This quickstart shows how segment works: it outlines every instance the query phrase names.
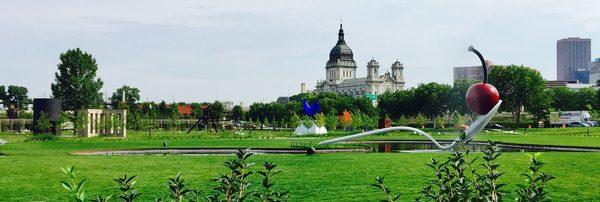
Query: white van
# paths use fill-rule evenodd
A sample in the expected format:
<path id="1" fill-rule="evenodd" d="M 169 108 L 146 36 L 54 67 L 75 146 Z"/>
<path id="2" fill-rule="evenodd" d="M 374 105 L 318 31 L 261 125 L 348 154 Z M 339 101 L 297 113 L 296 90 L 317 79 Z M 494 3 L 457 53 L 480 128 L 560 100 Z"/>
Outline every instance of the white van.
<path id="1" fill-rule="evenodd" d="M 587 111 L 581 110 L 583 111 L 569 111 L 551 112 L 550 115 L 550 124 L 555 125 L 570 125 L 577 122 L 584 123 L 586 124 L 590 122 L 591 120 L 590 121 L 591 116 L 588 111 Z"/>

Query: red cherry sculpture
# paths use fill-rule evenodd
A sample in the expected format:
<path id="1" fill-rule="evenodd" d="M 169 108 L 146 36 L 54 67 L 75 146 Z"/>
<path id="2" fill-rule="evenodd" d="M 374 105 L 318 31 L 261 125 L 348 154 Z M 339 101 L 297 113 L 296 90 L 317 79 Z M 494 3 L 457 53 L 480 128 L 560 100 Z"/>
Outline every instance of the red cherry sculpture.
<path id="1" fill-rule="evenodd" d="M 497 90 L 494 86 L 487 83 L 487 67 L 481 53 L 471 46 L 470 46 L 468 50 L 475 53 L 478 56 L 482 63 L 483 73 L 483 82 L 474 84 L 468 89 L 466 96 L 466 101 L 469 108 L 473 113 L 480 115 L 485 115 L 499 102 L 500 98 L 499 94 Z"/>

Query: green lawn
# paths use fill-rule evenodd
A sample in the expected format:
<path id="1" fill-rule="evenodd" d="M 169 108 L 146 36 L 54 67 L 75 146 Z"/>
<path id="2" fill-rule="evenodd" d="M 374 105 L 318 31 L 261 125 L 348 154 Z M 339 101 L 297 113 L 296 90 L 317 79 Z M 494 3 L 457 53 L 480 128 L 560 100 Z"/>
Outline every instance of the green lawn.
<path id="1" fill-rule="evenodd" d="M 0 201 L 65 201 L 64 193 L 58 182 L 65 178 L 59 168 L 74 164 L 77 169 L 77 174 L 88 178 L 87 190 L 88 194 L 100 193 L 104 195 L 116 193 L 115 183 L 111 179 L 124 174 L 138 174 L 138 189 L 143 193 L 140 199 L 147 201 L 167 196 L 166 180 L 181 171 L 189 186 L 200 189 L 207 193 L 214 184 L 208 180 L 225 170 L 221 163 L 232 156 L 218 155 L 206 156 L 168 155 L 104 156 L 71 156 L 69 152 L 76 150 L 161 147 L 164 141 L 171 147 L 250 147 L 257 148 L 272 147 L 285 148 L 290 146 L 291 142 L 309 142 L 316 143 L 326 138 L 305 137 L 299 138 L 290 136 L 289 132 L 247 132 L 242 136 L 228 132 L 224 134 L 216 134 L 197 132 L 190 135 L 177 132 L 174 136 L 171 132 L 155 133 L 149 137 L 146 132 L 130 132 L 128 138 L 61 138 L 51 141 L 34 141 L 27 135 L 17 135 L 6 133 L 0 133 L 0 137 L 10 141 L 3 149 L 7 156 L 0 157 Z M 382 199 L 379 191 L 369 186 L 375 176 L 385 176 L 389 187 L 393 190 L 404 194 L 401 201 L 412 200 L 431 176 L 432 172 L 424 165 L 433 157 L 442 159 L 448 154 L 438 153 L 342 153 L 309 156 L 301 155 L 257 155 L 251 158 L 254 162 L 275 161 L 284 172 L 276 178 L 276 188 L 290 190 L 293 201 L 371 201 Z M 600 166 L 600 153 L 545 152 L 540 159 L 548 163 L 543 170 L 558 177 L 549 184 L 549 190 L 554 201 L 591 201 L 599 199 L 600 182 L 598 166 Z M 590 135 L 579 136 L 584 129 L 560 129 L 560 133 L 553 132 L 557 129 L 532 129 L 525 135 L 506 134 L 495 132 L 486 133 L 476 136 L 478 140 L 495 140 L 509 142 L 600 147 L 600 130 L 594 129 Z M 523 183 L 524 178 L 520 174 L 526 170 L 528 159 L 525 153 L 503 153 L 499 159 L 501 164 L 500 171 L 505 173 L 501 180 L 510 184 L 502 189 L 509 193 L 504 199 L 512 199 L 516 183 Z M 368 139 L 420 139 L 421 137 L 408 133 L 394 133 L 383 136 L 368 137 Z M 434 131 L 436 138 L 454 139 L 456 132 L 446 130 L 438 134 Z M 336 132 L 333 136 L 343 135 L 345 132 Z M 333 145 L 338 148 L 344 145 Z M 254 180 L 259 183 L 256 175 Z"/>

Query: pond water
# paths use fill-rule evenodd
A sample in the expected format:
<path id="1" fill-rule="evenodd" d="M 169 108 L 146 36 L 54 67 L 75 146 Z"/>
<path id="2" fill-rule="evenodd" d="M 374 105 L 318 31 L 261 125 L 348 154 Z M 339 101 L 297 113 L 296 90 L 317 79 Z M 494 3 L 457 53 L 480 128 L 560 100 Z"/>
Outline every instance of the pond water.
<path id="1" fill-rule="evenodd" d="M 362 141 L 361 144 L 365 144 L 371 147 L 375 152 L 440 152 L 440 150 L 432 143 L 428 141 L 402 141 Z M 574 147 L 564 146 L 542 145 L 516 144 L 509 143 L 496 143 L 501 152 L 532 152 L 555 151 L 580 152 L 600 152 L 600 148 L 594 147 Z M 489 144 L 486 142 L 472 142 L 464 146 L 467 148 L 474 151 L 480 151 Z M 440 141 L 440 144 L 444 145 L 452 143 L 449 141 Z"/>
<path id="2" fill-rule="evenodd" d="M 77 155 L 212 155 L 235 154 L 240 149 L 245 149 L 243 148 L 146 148 L 144 149 L 129 149 L 107 150 L 99 150 L 77 151 L 70 152 L 70 154 Z M 318 154 L 348 152 L 352 153 L 365 152 L 371 152 L 371 150 L 367 148 L 338 148 L 313 150 L 309 148 L 264 148 L 260 149 L 251 149 L 250 152 L 257 154 L 311 154 L 316 153 Z"/>

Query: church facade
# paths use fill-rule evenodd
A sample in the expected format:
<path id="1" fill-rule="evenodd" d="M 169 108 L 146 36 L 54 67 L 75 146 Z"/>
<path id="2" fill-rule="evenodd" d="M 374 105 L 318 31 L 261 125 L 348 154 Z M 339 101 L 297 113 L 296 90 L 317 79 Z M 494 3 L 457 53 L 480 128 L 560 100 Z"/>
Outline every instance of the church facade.
<path id="1" fill-rule="evenodd" d="M 367 73 L 366 77 L 357 78 L 356 72 L 357 68 L 356 62 L 353 58 L 353 52 L 344 40 L 344 34 L 341 23 L 337 42 L 330 52 L 328 60 L 325 67 L 326 79 L 318 82 L 317 83 L 315 92 L 330 92 L 357 97 L 366 95 L 372 97 L 388 92 L 395 92 L 403 89 L 405 84 L 403 76 L 404 65 L 398 61 L 391 64 L 391 73 L 387 72 L 381 75 L 379 73 L 379 62 L 373 59 L 367 63 Z"/>

